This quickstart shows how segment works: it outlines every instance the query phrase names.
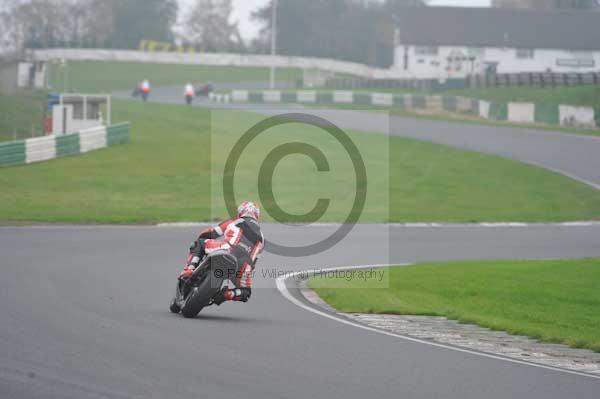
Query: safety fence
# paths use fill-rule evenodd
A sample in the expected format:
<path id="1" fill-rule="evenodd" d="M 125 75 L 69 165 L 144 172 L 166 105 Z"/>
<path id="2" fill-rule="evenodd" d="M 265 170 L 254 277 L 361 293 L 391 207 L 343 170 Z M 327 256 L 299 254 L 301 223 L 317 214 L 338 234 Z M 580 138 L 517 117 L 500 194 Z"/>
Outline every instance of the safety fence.
<path id="1" fill-rule="evenodd" d="M 0 167 L 21 165 L 44 161 L 66 156 L 80 154 L 110 146 L 129 142 L 130 138 L 130 123 L 127 122 L 107 127 L 98 127 L 87 129 L 77 133 L 62 135 L 54 135 L 15 141 L 0 143 Z"/>
<path id="2" fill-rule="evenodd" d="M 421 110 L 436 113 L 449 112 L 469 115 L 492 121 L 506 121 L 525 124 L 530 123 L 557 125 L 585 128 L 593 128 L 600 127 L 600 109 L 582 106 L 542 104 L 518 102 L 501 103 L 457 96 L 397 94 L 344 91 L 257 91 L 235 90 L 228 94 L 223 94 L 210 98 L 214 101 L 246 103 L 284 103 L 317 104 L 349 104 L 370 106 L 391 107 L 402 109 Z"/>
<path id="3" fill-rule="evenodd" d="M 566 73 L 540 72 L 538 73 L 522 73 L 500 74 L 470 75 L 466 79 L 466 86 L 475 87 L 517 87 L 521 86 L 544 87 L 571 86 L 594 85 L 600 85 L 600 72 L 576 73 Z"/>

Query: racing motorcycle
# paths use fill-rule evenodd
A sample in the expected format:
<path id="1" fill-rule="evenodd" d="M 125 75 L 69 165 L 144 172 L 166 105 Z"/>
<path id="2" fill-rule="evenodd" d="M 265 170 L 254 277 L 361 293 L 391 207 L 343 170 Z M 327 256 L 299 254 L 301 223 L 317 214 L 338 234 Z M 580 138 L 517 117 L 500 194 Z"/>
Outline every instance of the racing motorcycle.
<path id="1" fill-rule="evenodd" d="M 209 83 L 195 85 L 196 89 L 195 90 L 195 95 L 198 96 L 202 96 L 204 97 L 209 96 L 210 93 L 213 92 L 213 87 L 212 83 L 208 82 Z"/>
<path id="2" fill-rule="evenodd" d="M 204 307 L 213 305 L 232 277 L 236 275 L 237 271 L 237 260 L 233 255 L 226 251 L 215 251 L 203 259 L 190 278 L 178 280 L 175 296 L 170 305 L 170 311 L 173 313 L 180 313 L 187 318 L 194 318 Z"/>

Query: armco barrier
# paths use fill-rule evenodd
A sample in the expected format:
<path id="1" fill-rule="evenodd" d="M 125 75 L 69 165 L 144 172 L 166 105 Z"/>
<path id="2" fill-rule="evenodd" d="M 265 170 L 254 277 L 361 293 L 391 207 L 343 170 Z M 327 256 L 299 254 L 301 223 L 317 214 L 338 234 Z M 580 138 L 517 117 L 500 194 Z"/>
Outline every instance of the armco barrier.
<path id="1" fill-rule="evenodd" d="M 98 127 L 94 128 L 88 129 L 79 132 L 80 138 L 80 152 L 83 153 L 103 148 L 107 146 L 107 140 L 106 127 Z"/>
<path id="2" fill-rule="evenodd" d="M 58 136 L 54 135 L 23 140 L 0 143 L 0 167 L 13 166 L 27 164 L 44 161 L 60 157 L 79 154 L 110 146 L 129 142 L 130 138 L 130 123 L 123 123 L 117 125 L 87 129 L 78 133 Z"/>
<path id="3" fill-rule="evenodd" d="M 317 102 L 317 96 L 315 91 L 298 91 L 297 94 L 297 102 L 302 103 L 313 103 Z"/>
<path id="4" fill-rule="evenodd" d="M 26 159 L 25 144 L 25 140 L 18 140 L 20 141 L 15 141 L 0 143 L 0 166 L 11 166 L 24 164 Z"/>
<path id="5" fill-rule="evenodd" d="M 490 106 L 491 106 L 490 102 L 482 100 L 481 99 L 478 103 L 478 116 L 483 119 L 490 119 Z"/>
<path id="6" fill-rule="evenodd" d="M 119 124 L 107 127 L 107 145 L 110 146 L 128 143 L 130 140 L 130 136 L 129 132 L 130 126 L 128 122 Z"/>
<path id="7" fill-rule="evenodd" d="M 503 103 L 491 102 L 489 108 L 489 118 L 490 120 L 501 121 L 506 121 L 508 115 L 507 104 Z"/>
<path id="8" fill-rule="evenodd" d="M 80 153 L 80 137 L 78 133 L 65 135 L 56 136 L 56 156 L 59 157 L 78 154 Z"/>
<path id="9" fill-rule="evenodd" d="M 559 120 L 560 121 L 558 108 L 556 105 L 544 104 L 535 104 L 535 122 L 538 123 L 553 125 L 559 124 Z"/>
<path id="10" fill-rule="evenodd" d="M 523 123 L 535 123 L 535 104 L 531 103 L 514 103 L 510 102 L 512 103 L 508 103 L 508 120 L 512 122 Z"/>
<path id="11" fill-rule="evenodd" d="M 559 114 L 560 124 L 565 126 L 584 127 L 594 127 L 596 126 L 594 109 L 590 107 L 575 106 L 565 105 L 559 105 Z"/>
<path id="12" fill-rule="evenodd" d="M 564 105 L 525 103 L 505 103 L 493 102 L 458 96 L 421 95 L 381 93 L 342 91 L 257 91 L 234 90 L 230 97 L 235 102 L 263 103 L 267 102 L 336 104 L 350 104 L 413 109 L 425 109 L 434 112 L 446 111 L 472 115 L 484 119 L 496 121 L 509 121 L 517 123 L 537 123 L 553 125 L 558 124 L 569 126 L 591 128 L 600 127 L 600 110 L 589 107 L 583 107 Z"/>
<path id="13" fill-rule="evenodd" d="M 354 96 L 352 91 L 334 91 L 333 94 L 333 103 L 349 104 L 353 104 L 354 102 Z"/>
<path id="14" fill-rule="evenodd" d="M 372 93 L 371 96 L 371 104 L 373 105 L 386 106 L 393 106 L 394 103 L 394 99 L 392 94 L 386 93 Z"/>
<path id="15" fill-rule="evenodd" d="M 56 141 L 55 136 L 48 136 L 46 137 L 42 137 L 29 139 L 25 140 L 26 148 L 26 163 L 30 163 L 43 161 L 56 158 Z"/>

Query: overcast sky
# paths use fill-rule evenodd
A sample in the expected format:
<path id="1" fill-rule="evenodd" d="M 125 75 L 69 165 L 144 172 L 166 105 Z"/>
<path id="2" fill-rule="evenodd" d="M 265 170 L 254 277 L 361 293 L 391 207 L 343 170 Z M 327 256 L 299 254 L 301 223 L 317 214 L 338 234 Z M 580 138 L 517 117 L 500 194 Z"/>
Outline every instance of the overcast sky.
<path id="1" fill-rule="evenodd" d="M 249 18 L 251 12 L 257 8 L 267 3 L 272 0 L 233 0 L 234 6 L 234 17 L 239 23 L 241 35 L 246 39 L 250 39 L 256 35 L 258 31 L 258 28 Z M 492 0 L 430 0 L 429 5 L 470 6 L 489 6 L 491 1 Z M 194 0 L 179 0 L 182 7 L 182 12 L 185 12 L 185 10 L 189 5 L 194 3 Z M 297 0 L 300 1 L 311 1 L 309 0 Z"/>

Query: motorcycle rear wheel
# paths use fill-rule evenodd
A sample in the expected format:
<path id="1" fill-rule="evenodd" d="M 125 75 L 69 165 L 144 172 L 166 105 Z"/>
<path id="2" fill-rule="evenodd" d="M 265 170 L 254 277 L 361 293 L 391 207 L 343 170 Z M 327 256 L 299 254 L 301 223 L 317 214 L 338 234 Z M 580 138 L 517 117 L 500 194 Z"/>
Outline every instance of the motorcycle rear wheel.
<path id="1" fill-rule="evenodd" d="M 181 309 L 181 314 L 187 318 L 193 318 L 197 316 L 200 311 L 204 308 L 220 289 L 221 284 L 209 277 L 203 280 L 198 286 L 193 288 L 191 293 L 187 297 Z"/>

